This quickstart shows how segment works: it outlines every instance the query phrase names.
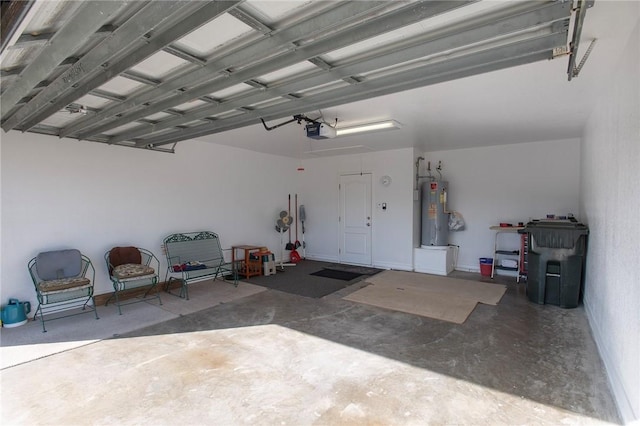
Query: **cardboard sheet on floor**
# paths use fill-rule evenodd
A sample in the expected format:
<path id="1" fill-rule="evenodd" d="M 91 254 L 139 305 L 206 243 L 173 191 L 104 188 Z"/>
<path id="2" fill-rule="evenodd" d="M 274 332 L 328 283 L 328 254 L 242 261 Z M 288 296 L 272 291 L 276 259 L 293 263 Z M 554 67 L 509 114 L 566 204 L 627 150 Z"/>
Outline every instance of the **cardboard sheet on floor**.
<path id="1" fill-rule="evenodd" d="M 395 288 L 396 287 L 412 288 L 432 292 L 447 294 L 457 297 L 463 297 L 476 300 L 480 303 L 495 305 L 499 302 L 506 290 L 506 286 L 501 284 L 488 283 L 427 274 L 404 271 L 385 271 L 368 278 L 364 281 L 380 286 Z"/>
<path id="2" fill-rule="evenodd" d="M 369 285 L 343 298 L 352 301 L 455 323 L 462 324 L 472 312 L 478 302 L 495 306 L 500 300 L 506 291 L 505 285 L 458 279 L 440 276 L 401 271 L 386 271 L 365 279 Z"/>
<path id="3" fill-rule="evenodd" d="M 477 300 L 461 297 L 451 297 L 451 295 L 427 291 L 410 287 L 382 287 L 375 285 L 369 285 L 343 298 L 343 299 L 397 311 L 409 313 L 459 324 L 463 323 L 471 313 L 477 304 Z"/>

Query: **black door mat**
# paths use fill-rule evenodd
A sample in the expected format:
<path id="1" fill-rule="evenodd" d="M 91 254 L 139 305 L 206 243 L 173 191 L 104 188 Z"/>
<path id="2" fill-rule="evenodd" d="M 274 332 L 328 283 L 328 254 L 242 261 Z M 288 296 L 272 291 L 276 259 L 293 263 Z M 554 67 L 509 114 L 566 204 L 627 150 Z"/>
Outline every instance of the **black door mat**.
<path id="1" fill-rule="evenodd" d="M 343 280 L 327 279 L 320 277 L 309 277 L 306 279 L 295 278 L 290 274 L 278 272 L 275 277 L 271 276 L 263 277 L 253 277 L 249 280 L 245 281 L 275 290 L 310 298 L 321 298 L 340 290 L 350 285 L 351 283 Z"/>
<path id="2" fill-rule="evenodd" d="M 296 267 L 284 267 L 284 271 L 276 264 L 276 275 L 262 276 L 255 276 L 241 281 L 300 296 L 311 298 L 322 298 L 356 283 L 360 280 L 356 279 L 347 281 L 340 279 L 330 279 L 314 274 L 317 271 L 324 270 L 325 267 L 331 265 L 331 263 L 317 261 L 306 259 L 296 264 Z"/>
<path id="3" fill-rule="evenodd" d="M 364 274 L 353 272 L 345 271 L 330 269 L 322 269 L 322 270 L 312 273 L 309 275 L 317 276 L 334 279 L 345 281 L 350 281 Z"/>
<path id="4" fill-rule="evenodd" d="M 333 263 L 323 267 L 326 269 L 350 272 L 357 273 L 365 275 L 373 275 L 383 271 L 385 269 L 380 269 L 372 267 L 368 267 L 355 265 Z"/>

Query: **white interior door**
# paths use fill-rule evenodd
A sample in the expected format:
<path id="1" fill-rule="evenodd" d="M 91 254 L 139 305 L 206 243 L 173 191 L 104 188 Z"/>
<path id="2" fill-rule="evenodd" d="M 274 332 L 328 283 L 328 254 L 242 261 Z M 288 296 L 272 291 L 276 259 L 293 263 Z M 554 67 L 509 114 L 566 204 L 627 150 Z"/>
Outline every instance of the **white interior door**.
<path id="1" fill-rule="evenodd" d="M 371 174 L 359 174 L 355 175 L 341 175 L 339 188 L 340 196 L 340 233 L 341 237 L 340 260 L 343 263 L 366 265 L 372 265 L 372 250 L 371 246 L 372 234 L 372 216 L 371 193 L 372 179 Z"/>

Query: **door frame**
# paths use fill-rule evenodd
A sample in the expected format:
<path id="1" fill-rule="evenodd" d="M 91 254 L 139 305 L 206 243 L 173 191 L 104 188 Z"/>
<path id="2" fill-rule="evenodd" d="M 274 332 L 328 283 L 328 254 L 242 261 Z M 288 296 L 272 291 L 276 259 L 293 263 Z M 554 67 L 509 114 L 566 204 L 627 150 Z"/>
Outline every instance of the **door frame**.
<path id="1" fill-rule="evenodd" d="M 346 206 L 343 203 L 343 190 L 342 186 L 343 182 L 343 177 L 359 176 L 364 177 L 368 177 L 366 184 L 368 188 L 366 196 L 368 200 L 366 207 L 368 211 L 368 222 L 370 225 L 368 228 L 368 238 L 367 242 L 368 248 L 368 259 L 364 262 L 357 262 L 349 261 L 349 263 L 370 266 L 373 264 L 373 249 L 372 245 L 373 239 L 373 229 L 374 225 L 373 220 L 373 172 L 364 172 L 340 173 L 339 176 L 338 194 L 339 202 L 339 220 L 338 224 L 339 244 L 339 251 L 338 255 L 339 263 L 345 262 L 345 242 L 344 219 Z"/>

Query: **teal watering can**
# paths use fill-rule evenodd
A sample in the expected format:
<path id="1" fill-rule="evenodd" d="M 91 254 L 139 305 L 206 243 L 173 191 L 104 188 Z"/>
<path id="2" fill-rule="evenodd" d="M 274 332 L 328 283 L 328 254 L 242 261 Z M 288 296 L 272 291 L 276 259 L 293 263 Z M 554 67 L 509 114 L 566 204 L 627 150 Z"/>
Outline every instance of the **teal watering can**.
<path id="1" fill-rule="evenodd" d="M 5 327 L 16 327 L 26 323 L 27 321 L 27 315 L 31 310 L 31 306 L 30 302 L 21 302 L 16 299 L 9 299 L 9 303 L 2 307 L 1 317 L 2 321 L 2 325 Z"/>

